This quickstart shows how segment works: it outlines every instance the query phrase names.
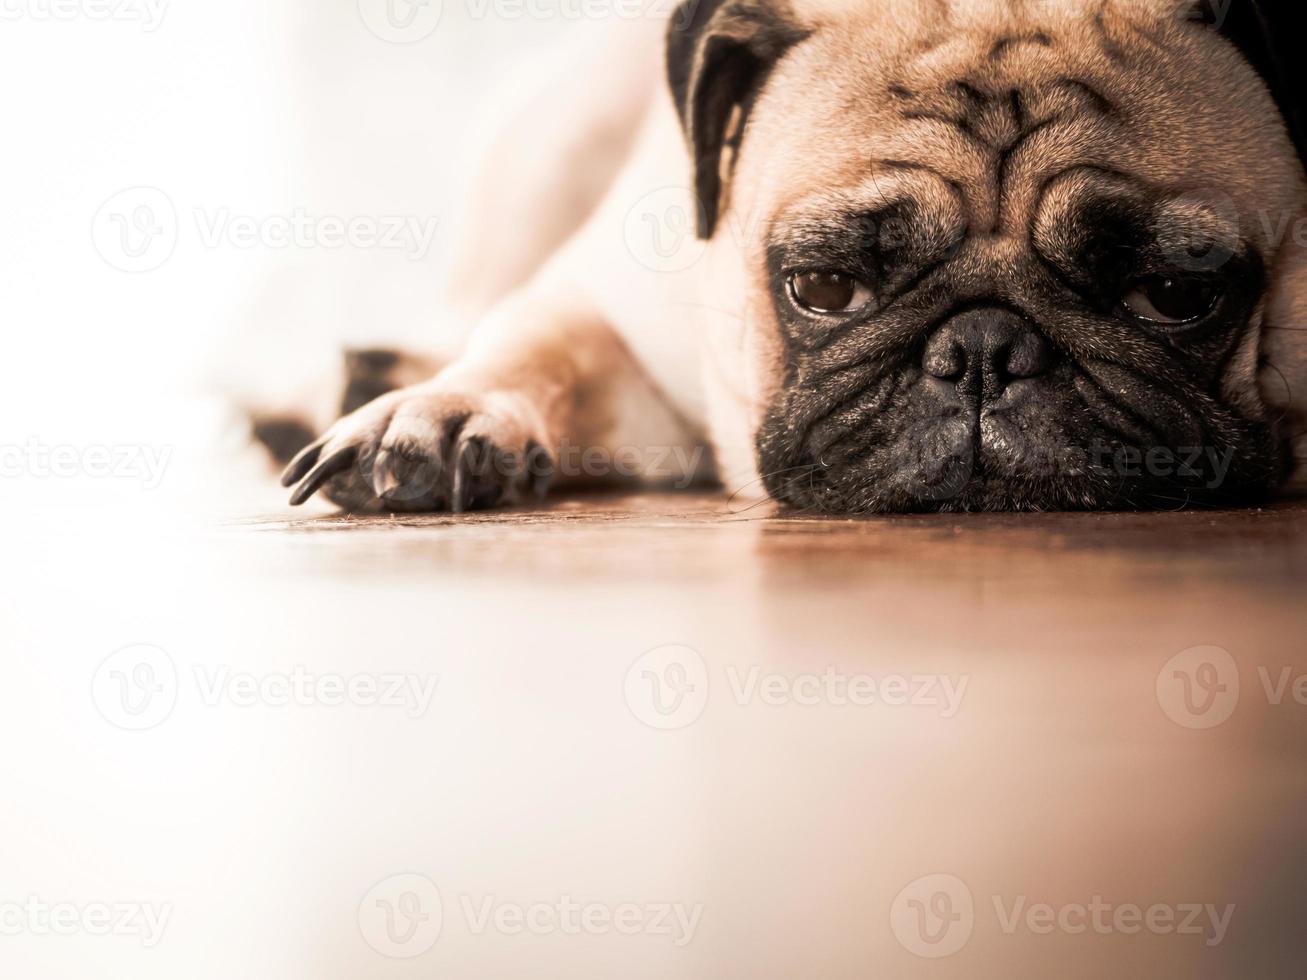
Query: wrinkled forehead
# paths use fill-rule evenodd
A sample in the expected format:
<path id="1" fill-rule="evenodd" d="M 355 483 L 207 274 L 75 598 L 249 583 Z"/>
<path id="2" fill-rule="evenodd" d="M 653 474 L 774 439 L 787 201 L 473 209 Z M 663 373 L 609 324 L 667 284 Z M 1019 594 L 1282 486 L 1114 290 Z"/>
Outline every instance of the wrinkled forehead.
<path id="1" fill-rule="evenodd" d="M 792 5 L 802 19 L 827 22 L 857 18 L 881 28 L 920 35 L 942 30 L 961 31 L 975 30 L 1019 33 L 1048 28 L 1056 29 L 1084 20 L 1086 16 L 1130 20 L 1138 23 L 1196 16 L 1195 5 L 1203 0 L 878 0 L 874 4 L 862 0 L 793 0 Z"/>
<path id="2" fill-rule="evenodd" d="M 871 210 L 887 198 L 912 197 L 973 231 L 998 235 L 1029 229 L 1059 178 L 1071 173 L 1121 175 L 1122 181 L 1083 180 L 1074 185 L 1082 196 L 1129 185 L 1133 192 L 1195 203 L 1210 199 L 1214 209 L 1247 225 L 1245 236 L 1255 242 L 1261 228 L 1276 224 L 1255 218 L 1301 207 L 1301 172 L 1278 113 L 1256 75 L 1226 43 L 1203 27 L 1173 15 L 1173 3 L 1034 0 L 1027 2 L 929 2 L 906 0 L 849 7 L 825 1 L 801 8 L 817 27 L 779 66 L 754 111 L 748 143 L 767 147 L 765 157 L 743 152 L 739 174 L 773 223 L 821 210 L 836 195 L 842 210 L 857 210 L 860 195 Z"/>

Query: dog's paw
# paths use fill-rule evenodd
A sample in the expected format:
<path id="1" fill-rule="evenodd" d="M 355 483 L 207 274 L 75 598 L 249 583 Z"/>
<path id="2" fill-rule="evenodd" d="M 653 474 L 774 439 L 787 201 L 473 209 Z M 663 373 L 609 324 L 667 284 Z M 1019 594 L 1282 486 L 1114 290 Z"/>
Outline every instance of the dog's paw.
<path id="1" fill-rule="evenodd" d="M 518 396 L 504 392 L 472 395 L 421 387 L 391 391 L 342 418 L 292 460 L 281 477 L 283 486 L 293 487 L 291 505 L 301 504 L 321 489 L 335 504 L 352 511 L 467 510 L 542 498 L 554 472 L 542 426 L 535 411 Z"/>

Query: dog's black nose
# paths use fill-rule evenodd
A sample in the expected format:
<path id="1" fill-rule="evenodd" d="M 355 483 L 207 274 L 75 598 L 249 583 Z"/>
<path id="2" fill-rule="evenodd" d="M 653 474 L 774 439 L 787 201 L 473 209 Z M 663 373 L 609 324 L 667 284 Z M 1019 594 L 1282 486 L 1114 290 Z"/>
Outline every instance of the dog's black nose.
<path id="1" fill-rule="evenodd" d="M 955 315 L 938 328 L 928 339 L 923 358 L 923 369 L 930 376 L 956 383 L 959 394 L 971 400 L 989 401 L 998 398 L 1012 381 L 1039 376 L 1052 366 L 1053 350 L 1046 338 L 1018 315 L 1008 310 L 994 308 L 971 310 Z"/>

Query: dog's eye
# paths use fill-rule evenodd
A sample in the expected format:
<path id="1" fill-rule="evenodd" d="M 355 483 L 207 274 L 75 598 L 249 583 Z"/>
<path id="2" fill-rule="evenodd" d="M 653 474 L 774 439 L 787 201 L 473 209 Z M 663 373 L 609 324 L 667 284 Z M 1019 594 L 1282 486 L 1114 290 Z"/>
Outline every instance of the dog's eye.
<path id="1" fill-rule="evenodd" d="M 859 280 L 845 273 L 826 270 L 795 273 L 789 280 L 789 288 L 794 301 L 803 308 L 818 313 L 844 313 L 856 311 L 865 306 L 871 299 L 871 290 Z"/>
<path id="2" fill-rule="evenodd" d="M 1165 325 L 1175 325 L 1189 323 L 1199 320 L 1212 310 L 1219 296 L 1219 290 L 1213 283 L 1195 279 L 1158 277 L 1140 279 L 1132 285 L 1122 299 L 1123 306 L 1132 315 L 1140 319 Z"/>

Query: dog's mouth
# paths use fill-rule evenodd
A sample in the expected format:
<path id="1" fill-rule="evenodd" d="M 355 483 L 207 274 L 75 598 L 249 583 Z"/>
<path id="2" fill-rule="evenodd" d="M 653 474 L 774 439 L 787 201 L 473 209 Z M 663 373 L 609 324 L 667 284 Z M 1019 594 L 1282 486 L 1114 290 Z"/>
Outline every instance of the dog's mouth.
<path id="1" fill-rule="evenodd" d="M 985 410 L 975 414 L 960 413 L 946 418 L 919 419 L 881 442 L 850 438 L 830 444 L 823 452 L 802 451 L 766 471 L 765 481 L 773 497 L 786 503 L 825 513 L 947 511 L 1168 509 L 1247 503 L 1266 495 L 1275 485 L 1274 453 L 1250 440 L 1199 439 L 1165 442 L 1129 442 L 1106 426 L 1087 424 L 1077 433 L 1050 420 L 1043 434 L 1029 432 L 1031 417 Z"/>
<path id="2" fill-rule="evenodd" d="M 949 330 L 937 332 L 921 351 L 893 367 L 863 373 L 844 390 L 827 384 L 821 391 L 793 387 L 758 441 L 764 481 L 773 497 L 795 506 L 827 513 L 993 510 L 1163 509 L 1245 503 L 1266 495 L 1279 481 L 1279 455 L 1269 426 L 1242 418 L 1197 388 L 1153 382 L 1109 360 L 1075 361 L 1016 316 L 985 311 L 957 319 Z"/>

